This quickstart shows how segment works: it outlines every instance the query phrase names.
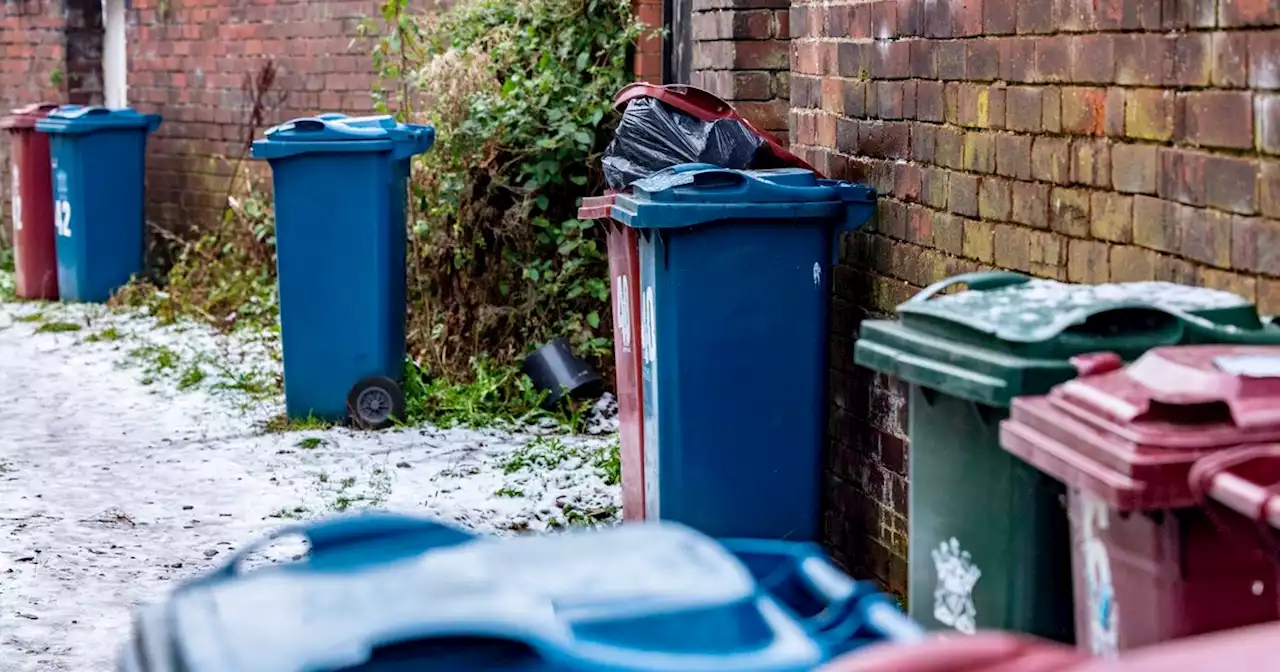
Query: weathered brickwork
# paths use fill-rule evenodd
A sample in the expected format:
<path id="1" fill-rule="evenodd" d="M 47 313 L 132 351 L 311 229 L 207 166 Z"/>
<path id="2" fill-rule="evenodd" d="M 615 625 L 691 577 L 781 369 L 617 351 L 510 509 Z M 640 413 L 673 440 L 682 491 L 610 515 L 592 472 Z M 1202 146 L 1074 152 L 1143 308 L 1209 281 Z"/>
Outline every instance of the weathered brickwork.
<path id="1" fill-rule="evenodd" d="M 376 13 L 378 3 L 367 0 L 277 0 L 271 3 L 228 0 L 133 0 L 128 15 L 129 103 L 141 111 L 163 114 L 164 122 L 151 141 L 148 156 L 148 218 L 169 229 L 204 224 L 221 215 L 228 189 L 232 164 L 244 151 L 247 135 L 263 128 L 250 122 L 256 97 L 265 103 L 261 125 L 325 111 L 368 113 L 372 108 L 373 70 L 367 44 L 354 43 L 361 18 Z M 37 100 L 101 103 L 101 0 L 24 0 L 0 4 L 0 103 L 7 108 Z M 633 63 L 639 79 L 661 80 L 661 39 L 654 34 L 637 47 Z M 662 0 L 633 0 L 638 17 L 649 25 L 662 26 Z M 254 94 L 259 74 L 270 60 L 277 72 L 266 95 Z M 421 0 L 414 4 L 423 10 L 450 4 L 436 0 Z M 0 168 L 7 168 L 7 143 L 0 143 Z"/>
<path id="2" fill-rule="evenodd" d="M 0 5 L 0 113 L 29 103 L 50 101 L 86 104 L 101 102 L 102 95 L 100 69 L 94 61 L 101 56 L 101 0 L 25 0 Z M 0 175 L 9 175 L 9 150 L 7 138 L 0 138 Z M 9 213 L 9 189 L 0 190 L 0 212 Z M 0 226 L 0 244 L 8 240 L 8 226 Z"/>
<path id="3" fill-rule="evenodd" d="M 789 0 L 692 0 L 692 35 L 693 43 L 692 84 L 705 89 L 733 104 L 743 116 L 762 129 L 787 136 L 790 91 Z"/>
<path id="4" fill-rule="evenodd" d="M 907 452 L 903 387 L 851 366 L 851 345 L 861 318 L 886 314 L 920 287 L 956 273 L 999 267 L 1062 280 L 1092 282 L 1163 279 L 1229 289 L 1257 301 L 1265 312 L 1280 312 L 1280 28 L 1280 5 L 1266 0 L 861 0 L 830 2 L 795 1 L 791 8 L 791 137 L 794 151 L 832 176 L 867 179 L 883 193 L 878 218 L 868 229 L 845 240 L 833 323 L 832 442 L 828 470 L 827 537 L 836 555 L 852 569 L 873 575 L 898 594 L 905 591 Z"/>

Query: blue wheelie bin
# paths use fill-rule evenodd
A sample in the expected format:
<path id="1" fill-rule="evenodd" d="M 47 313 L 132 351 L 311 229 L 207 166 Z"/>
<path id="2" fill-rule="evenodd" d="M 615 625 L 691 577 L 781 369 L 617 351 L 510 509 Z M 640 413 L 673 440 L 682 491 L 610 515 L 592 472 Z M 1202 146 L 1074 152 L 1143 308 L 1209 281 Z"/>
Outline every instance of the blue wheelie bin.
<path id="1" fill-rule="evenodd" d="M 310 543 L 309 555 L 301 561 L 244 573 L 240 561 L 257 546 L 250 546 L 217 571 L 178 587 L 168 601 L 139 611 L 132 640 L 121 650 L 120 672 L 171 669 L 193 672 L 416 672 L 422 670 L 556 672 L 803 672 L 871 643 L 920 641 L 924 632 L 869 583 L 854 582 L 830 564 L 815 545 L 773 541 L 715 541 L 678 524 L 645 523 L 559 535 L 508 538 L 479 537 L 432 521 L 381 512 L 330 519 L 281 530 L 278 535 L 299 535 Z"/>
<path id="2" fill-rule="evenodd" d="M 269 161 L 273 175 L 286 410 L 289 417 L 352 422 L 364 428 L 383 428 L 403 414 L 404 399 L 398 385 L 405 361 L 405 208 L 411 157 L 429 150 L 434 141 L 433 127 L 399 123 L 391 116 L 349 117 L 338 113 L 299 119 L 271 128 L 252 146 L 252 155 Z"/>
<path id="3" fill-rule="evenodd" d="M 62 301 L 102 302 L 144 270 L 145 155 L 148 136 L 158 128 L 162 117 L 126 109 L 111 110 L 96 106 L 64 105 L 36 122 L 35 130 L 49 134 L 54 198 L 54 220 L 58 283 Z"/>
<path id="4" fill-rule="evenodd" d="M 677 521 L 714 536 L 815 540 L 820 532 L 820 459 L 827 430 L 828 330 L 832 270 L 840 233 L 861 227 L 875 211 L 876 191 L 865 185 L 818 179 L 812 171 L 795 168 L 741 171 L 700 167 L 676 167 L 634 183 L 632 193 L 617 195 L 611 217 L 637 230 L 639 238 L 646 518 Z"/>

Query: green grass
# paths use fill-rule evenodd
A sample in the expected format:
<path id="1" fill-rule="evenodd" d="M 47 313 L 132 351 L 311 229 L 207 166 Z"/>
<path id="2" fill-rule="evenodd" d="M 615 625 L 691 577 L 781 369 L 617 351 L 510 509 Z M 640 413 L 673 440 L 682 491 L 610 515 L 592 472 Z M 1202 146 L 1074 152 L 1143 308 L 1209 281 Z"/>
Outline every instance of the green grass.
<path id="1" fill-rule="evenodd" d="M 15 322 L 29 323 L 40 322 L 44 319 L 43 313 L 39 312 L 25 315 L 17 316 L 13 318 Z"/>
<path id="2" fill-rule="evenodd" d="M 181 390 L 188 390 L 200 384 L 208 376 L 198 364 L 191 364 L 183 370 L 179 378 L 177 386 Z"/>
<path id="3" fill-rule="evenodd" d="M 509 487 L 503 487 L 495 492 L 495 495 L 499 497 L 515 498 L 519 498 L 523 497 L 525 493 L 521 490 Z"/>
<path id="4" fill-rule="evenodd" d="M 52 321 L 43 323 L 35 329 L 36 333 L 55 333 L 74 332 L 83 329 L 82 325 L 73 322 L 57 321 Z"/>
<path id="5" fill-rule="evenodd" d="M 318 437 L 306 437 L 299 440 L 295 443 L 296 447 L 306 450 L 313 450 L 328 443 L 325 439 Z"/>
<path id="6" fill-rule="evenodd" d="M 87 335 L 83 340 L 88 343 L 114 341 L 120 340 L 124 335 L 114 326 L 109 326 L 100 331 Z"/>
<path id="7" fill-rule="evenodd" d="M 590 408 L 589 404 L 568 400 L 551 409 L 544 409 L 542 405 L 548 393 L 536 389 L 530 379 L 513 366 L 501 366 L 485 356 L 471 360 L 472 381 L 460 382 L 430 378 L 411 363 L 406 363 L 402 387 L 406 401 L 405 424 L 412 425 L 427 422 L 443 427 L 465 426 L 471 428 L 481 428 L 504 424 L 524 424 L 550 419 L 569 431 L 580 431 L 584 428 L 586 412 Z"/>
<path id="8" fill-rule="evenodd" d="M 154 378 L 158 374 L 177 370 L 181 360 L 180 354 L 168 346 L 151 344 L 137 347 L 129 351 L 127 356 L 140 364 L 148 375 Z"/>
<path id="9" fill-rule="evenodd" d="M 274 518 L 298 520 L 310 511 L 305 507 L 300 505 L 292 507 L 283 507 L 270 515 L 269 517 Z"/>
<path id="10" fill-rule="evenodd" d="M 617 485 L 621 479 L 620 447 L 617 440 L 602 448 L 583 446 L 570 446 L 557 437 L 538 437 L 505 455 L 500 461 L 500 465 L 505 473 L 510 474 L 525 470 L 540 472 L 555 469 L 568 462 L 576 459 L 601 471 L 603 480 L 610 485 Z"/>
<path id="11" fill-rule="evenodd" d="M 268 419 L 263 428 L 267 433 L 279 433 L 312 430 L 325 430 L 333 427 L 334 423 L 311 416 L 299 419 L 292 419 L 283 413 Z"/>

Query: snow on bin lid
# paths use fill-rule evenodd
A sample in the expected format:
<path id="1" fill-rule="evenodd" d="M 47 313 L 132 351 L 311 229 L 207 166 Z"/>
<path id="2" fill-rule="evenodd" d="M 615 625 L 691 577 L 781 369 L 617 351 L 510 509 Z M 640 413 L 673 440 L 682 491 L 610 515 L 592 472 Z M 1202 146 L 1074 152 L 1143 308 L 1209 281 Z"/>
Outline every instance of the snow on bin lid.
<path id="1" fill-rule="evenodd" d="M 155 131 L 161 123 L 161 115 L 151 114 L 142 114 L 131 108 L 113 109 L 97 106 L 63 105 L 48 113 L 46 117 L 37 121 L 35 126 L 38 131 L 50 133 L 73 134 L 89 133 L 102 130 L 123 130 L 146 129 L 148 133 Z"/>
<path id="2" fill-rule="evenodd" d="M 1061 283 L 1056 280 L 1029 279 L 978 292 L 973 290 L 939 296 L 926 301 L 909 301 L 898 308 L 901 313 L 928 314 L 964 324 L 1012 342 L 1038 342 L 1054 338 L 1070 327 L 1081 324 L 1092 314 L 1119 307 L 1157 307 L 1192 313 L 1233 308 L 1250 308 L 1251 304 L 1243 298 L 1229 292 L 1165 282 L 1142 282 L 1092 285 Z"/>
<path id="3" fill-rule="evenodd" d="M 58 105 L 49 103 L 35 103 L 11 110 L 9 115 L 0 119 L 0 129 L 31 129 L 35 127 L 36 122 L 43 118 L 50 112 L 57 109 Z"/>
<path id="4" fill-rule="evenodd" d="M 1099 494 L 1120 510 L 1191 507 L 1196 500 L 1186 481 L 1191 466 L 1206 454 L 1237 445 L 1280 440 L 1280 378 L 1273 367 L 1280 358 L 1279 347 L 1206 345 L 1155 348 L 1124 369 L 1114 356 L 1098 372 L 1063 383 L 1046 396 L 1015 399 L 1010 421 L 1002 427 L 1002 446 L 1058 479 Z"/>
<path id="5" fill-rule="evenodd" d="M 585 533 L 506 539 L 488 538 L 428 552 L 414 558 L 349 572 L 258 572 L 236 580 L 190 588 L 173 598 L 181 642 L 191 660 L 222 660 L 227 665 L 194 669 L 328 669 L 361 663 L 373 647 L 432 637 L 476 635 L 518 640 L 555 649 L 581 649 L 584 644 L 600 655 L 660 653 L 699 656 L 752 652 L 774 661 L 813 665 L 821 658 L 817 645 L 798 628 L 777 628 L 755 601 L 756 584 L 741 562 L 713 540 L 680 526 L 635 525 Z M 590 641 L 590 633 L 612 632 L 607 641 Z M 677 663 L 675 669 L 699 669 Z M 743 621 L 754 613 L 755 623 Z"/>
<path id="6" fill-rule="evenodd" d="M 432 126 L 401 123 L 389 115 L 353 117 L 335 113 L 328 113 L 312 117 L 298 118 L 268 129 L 263 138 L 252 143 L 252 155 L 257 158 L 273 159 L 314 152 L 392 151 L 395 158 L 404 158 L 427 151 L 434 144 L 435 130 Z"/>

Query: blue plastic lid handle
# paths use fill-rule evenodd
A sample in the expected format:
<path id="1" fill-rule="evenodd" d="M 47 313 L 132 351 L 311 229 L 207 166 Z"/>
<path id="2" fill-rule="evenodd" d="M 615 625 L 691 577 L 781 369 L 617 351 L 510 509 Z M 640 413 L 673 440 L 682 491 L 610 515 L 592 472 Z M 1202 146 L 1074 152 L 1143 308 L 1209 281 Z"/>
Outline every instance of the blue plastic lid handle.
<path id="1" fill-rule="evenodd" d="M 326 555 L 337 549 L 356 544 L 393 541 L 400 537 L 399 550 L 403 552 L 419 552 L 472 540 L 474 535 L 429 519 L 387 512 L 374 511 L 356 515 L 339 516 L 283 527 L 241 549 L 219 568 L 193 581 L 193 585 L 227 580 L 239 575 L 244 559 L 282 537 L 299 536 L 309 542 L 309 561 L 322 561 Z M 369 563 L 384 561 L 385 557 L 369 557 Z"/>

